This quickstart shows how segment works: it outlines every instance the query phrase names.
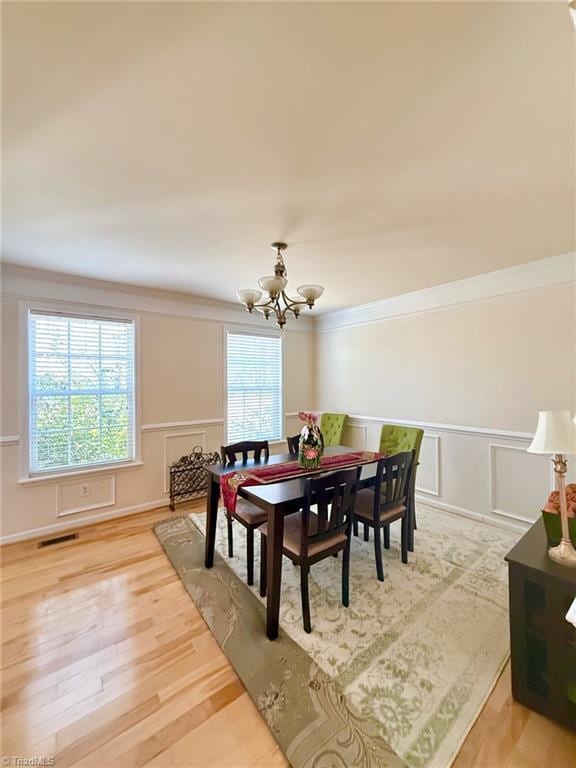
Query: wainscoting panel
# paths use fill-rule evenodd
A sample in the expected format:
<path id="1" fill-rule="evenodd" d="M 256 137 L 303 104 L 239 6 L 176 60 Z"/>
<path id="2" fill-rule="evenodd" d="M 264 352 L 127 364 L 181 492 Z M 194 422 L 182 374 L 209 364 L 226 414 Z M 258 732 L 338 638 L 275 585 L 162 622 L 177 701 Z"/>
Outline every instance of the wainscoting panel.
<path id="1" fill-rule="evenodd" d="M 350 422 L 346 425 L 343 436 L 344 444 L 357 449 L 358 450 L 367 450 L 367 425 Z"/>
<path id="2" fill-rule="evenodd" d="M 420 454 L 420 464 L 418 468 L 416 488 L 417 492 L 422 492 L 436 496 L 440 496 L 440 435 L 424 433 Z"/>
<path id="3" fill-rule="evenodd" d="M 378 450 L 381 427 L 385 423 L 403 423 L 424 428 L 424 434 L 416 483 L 417 497 L 421 502 L 458 514 L 485 521 L 497 526 L 522 531 L 539 518 L 541 508 L 553 485 L 548 457 L 533 455 L 526 452 L 532 436 L 526 433 L 459 425 L 450 425 L 373 416 L 351 415 L 345 434 L 345 443 L 361 449 Z M 568 481 L 576 476 L 576 462 L 570 462 Z"/>
<path id="4" fill-rule="evenodd" d="M 524 446 L 489 443 L 490 513 L 532 524 L 540 515 L 540 509 L 545 500 L 546 488 L 552 485 L 550 457 L 527 453 Z M 521 478 L 521 482 L 510 482 L 516 478 Z M 535 504 L 534 499 L 540 502 Z"/>
<path id="5" fill-rule="evenodd" d="M 103 476 L 92 476 L 60 483 L 55 486 L 57 498 L 56 504 L 58 517 L 59 517 L 116 505 L 116 479 L 114 474 Z"/>

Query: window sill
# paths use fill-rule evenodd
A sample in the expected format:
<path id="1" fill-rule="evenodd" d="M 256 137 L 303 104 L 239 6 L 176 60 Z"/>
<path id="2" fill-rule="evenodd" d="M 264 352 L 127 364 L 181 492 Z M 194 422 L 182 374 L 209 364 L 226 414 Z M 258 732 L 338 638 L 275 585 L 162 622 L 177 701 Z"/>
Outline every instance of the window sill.
<path id="1" fill-rule="evenodd" d="M 44 484 L 52 482 L 56 482 L 64 479 L 101 473 L 108 473 L 120 470 L 142 467 L 144 463 L 141 459 L 129 462 L 108 464 L 92 468 L 84 468 L 62 472 L 58 472 L 21 478 L 18 480 L 18 484 Z"/>

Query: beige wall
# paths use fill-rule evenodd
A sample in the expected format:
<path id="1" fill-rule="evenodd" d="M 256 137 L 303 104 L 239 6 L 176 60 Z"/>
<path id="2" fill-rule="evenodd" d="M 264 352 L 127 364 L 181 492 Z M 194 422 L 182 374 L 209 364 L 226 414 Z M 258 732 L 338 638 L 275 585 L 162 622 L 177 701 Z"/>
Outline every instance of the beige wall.
<path id="1" fill-rule="evenodd" d="M 468 303 L 439 310 L 362 325 L 321 332 L 317 336 L 319 374 L 317 382 L 317 407 L 364 415 L 529 432 L 534 430 L 539 409 L 576 409 L 574 290 L 569 284 L 524 293 Z"/>
<path id="2" fill-rule="evenodd" d="M 77 483 L 92 482 L 90 499 L 97 504 L 114 499 L 114 504 L 67 516 L 59 516 L 63 503 L 74 504 L 79 491 L 74 478 L 29 484 L 18 483 L 22 473 L 19 442 L 4 442 L 0 448 L 2 463 L 2 536 L 60 526 L 72 526 L 76 523 L 125 510 L 134 511 L 166 502 L 165 465 L 199 443 L 209 450 L 217 450 L 224 441 L 224 326 L 244 323 L 250 319 L 241 311 L 226 309 L 223 320 L 205 319 L 177 314 L 189 310 L 177 297 L 172 306 L 162 305 L 163 311 L 143 311 L 131 306 L 129 310 L 140 315 L 141 422 L 145 428 L 141 433 L 142 466 L 78 477 Z M 2 297 L 2 437 L 17 436 L 21 433 L 19 418 L 21 398 L 26 389 L 20 380 L 19 365 L 19 298 L 9 295 Z M 287 413 L 311 407 L 314 399 L 314 337 L 310 329 L 284 332 L 284 405 Z M 40 282 L 33 285 L 35 294 L 44 293 L 37 301 L 56 300 L 62 293 L 58 285 Z M 286 433 L 293 434 L 297 429 L 297 419 L 286 417 Z M 82 302 L 84 287 L 74 293 L 76 301 Z M 20 283 L 23 296 L 30 295 Z"/>
<path id="3" fill-rule="evenodd" d="M 574 285 L 559 285 L 351 327 L 315 332 L 310 324 L 284 333 L 285 413 L 314 406 L 321 410 L 339 410 L 369 418 L 351 420 L 344 442 L 362 448 L 377 448 L 382 419 L 423 421 L 426 431 L 419 472 L 419 496 L 444 509 L 509 525 L 526 524 L 535 518 L 551 483 L 548 458 L 531 456 L 526 450 L 539 408 L 576 410 L 576 342 Z M 22 471 L 18 439 L 2 442 L 2 535 L 10 537 L 28 532 L 49 532 L 106 516 L 137 511 L 166 503 L 166 465 L 198 443 L 213 451 L 224 441 L 223 326 L 252 320 L 260 329 L 263 322 L 227 306 L 206 305 L 199 307 L 181 297 L 101 285 L 91 282 L 56 281 L 24 271 L 5 282 L 2 306 L 2 436 L 15 438 L 20 434 L 19 407 L 25 390 L 19 375 L 19 298 L 82 303 L 89 309 L 100 306 L 138 312 L 141 326 L 142 466 L 64 480 L 58 478 L 33 484 L 19 483 Z M 73 505 L 87 476 L 96 508 L 62 517 L 58 512 Z M 300 424 L 294 416 L 286 416 L 286 434 L 296 434 Z"/>

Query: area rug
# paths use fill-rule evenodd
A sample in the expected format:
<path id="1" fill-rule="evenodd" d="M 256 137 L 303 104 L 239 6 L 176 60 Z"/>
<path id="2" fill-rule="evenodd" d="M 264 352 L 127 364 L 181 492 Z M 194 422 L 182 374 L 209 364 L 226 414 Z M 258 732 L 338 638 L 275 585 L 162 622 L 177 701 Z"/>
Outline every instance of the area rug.
<path id="1" fill-rule="evenodd" d="M 391 526 L 391 546 L 384 556 L 385 582 L 376 580 L 373 544 L 354 537 L 351 560 L 350 607 L 344 610 L 340 600 L 341 561 L 332 557 L 312 567 L 310 577 L 312 634 L 303 632 L 300 599 L 299 569 L 284 560 L 279 640 L 270 643 L 265 636 L 265 610 L 256 588 L 246 586 L 245 530 L 235 525 L 235 558 L 226 558 L 226 529 L 224 515 L 220 514 L 215 548 L 219 554 L 211 571 L 203 568 L 204 515 L 170 519 L 156 526 L 156 532 L 176 570 L 269 725 L 283 751 L 294 766 L 408 766 L 412 768 L 449 768 L 507 660 L 509 651 L 506 568 L 503 557 L 519 537 L 499 529 L 419 505 L 415 547 L 407 566 L 400 561 L 399 524 Z"/>

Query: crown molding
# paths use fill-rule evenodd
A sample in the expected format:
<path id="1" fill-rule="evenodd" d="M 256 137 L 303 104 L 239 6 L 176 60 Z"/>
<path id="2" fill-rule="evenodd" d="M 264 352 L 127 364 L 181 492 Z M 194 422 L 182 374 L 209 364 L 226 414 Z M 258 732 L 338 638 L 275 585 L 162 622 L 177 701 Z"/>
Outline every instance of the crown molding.
<path id="1" fill-rule="evenodd" d="M 563 284 L 573 283 L 576 279 L 576 252 L 571 252 L 444 284 L 370 303 L 325 313 L 316 317 L 316 330 L 321 332 L 341 328 L 374 323 L 398 317 L 432 311 L 472 302 L 532 291 Z"/>
<path id="2" fill-rule="evenodd" d="M 247 325 L 260 329 L 270 327 L 259 313 L 250 314 L 238 304 L 205 299 L 186 294 L 133 286 L 23 267 L 4 263 L 2 267 L 2 296 L 33 301 L 37 300 L 68 304 L 82 304 L 88 307 L 103 307 L 119 310 L 130 310 L 145 313 L 169 315 L 177 317 Z M 314 332 L 314 318 L 301 317 L 296 321 L 287 325 L 284 332 Z"/>

